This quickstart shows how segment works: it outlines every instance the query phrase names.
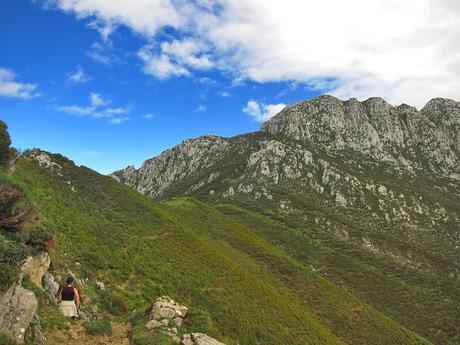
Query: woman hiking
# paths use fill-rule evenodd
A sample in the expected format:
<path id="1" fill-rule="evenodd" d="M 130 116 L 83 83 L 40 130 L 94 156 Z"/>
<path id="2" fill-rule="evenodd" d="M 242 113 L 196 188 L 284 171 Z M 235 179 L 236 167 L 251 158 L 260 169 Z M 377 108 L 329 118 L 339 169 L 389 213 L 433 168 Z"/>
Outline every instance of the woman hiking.
<path id="1" fill-rule="evenodd" d="M 67 277 L 67 286 L 59 290 L 58 301 L 60 311 L 64 316 L 71 317 L 75 320 L 78 316 L 78 312 L 77 309 L 80 305 L 80 299 L 78 291 L 74 286 L 74 277 Z"/>

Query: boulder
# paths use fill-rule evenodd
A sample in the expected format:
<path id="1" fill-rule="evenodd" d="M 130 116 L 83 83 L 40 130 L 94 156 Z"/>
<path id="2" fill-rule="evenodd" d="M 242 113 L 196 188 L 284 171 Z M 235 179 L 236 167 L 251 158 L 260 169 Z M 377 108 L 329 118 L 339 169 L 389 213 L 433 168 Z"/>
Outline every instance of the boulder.
<path id="1" fill-rule="evenodd" d="M 21 278 L 17 282 L 2 294 L 0 296 L 0 332 L 3 332 L 12 337 L 19 343 L 24 343 L 25 334 L 35 315 L 38 304 L 34 293 L 26 289 L 21 286 Z"/>
<path id="2" fill-rule="evenodd" d="M 184 334 L 181 342 L 180 345 L 194 345 L 194 342 L 192 338 L 191 334 Z"/>
<path id="3" fill-rule="evenodd" d="M 47 272 L 45 272 L 42 279 L 42 285 L 45 290 L 54 301 L 58 300 L 57 299 L 57 294 L 59 290 L 59 284 L 55 281 L 54 277 L 51 273 Z"/>
<path id="4" fill-rule="evenodd" d="M 50 264 L 50 258 L 47 252 L 43 252 L 35 256 L 29 256 L 26 261 L 22 267 L 22 271 L 27 275 L 34 284 L 40 287 L 42 286 L 42 279 L 45 273 L 48 269 Z"/>
<path id="5" fill-rule="evenodd" d="M 96 281 L 95 285 L 97 289 L 104 291 L 105 290 L 105 286 L 103 282 L 97 281 Z"/>
<path id="6" fill-rule="evenodd" d="M 149 331 L 150 330 L 161 327 L 166 326 L 168 325 L 169 321 L 168 319 L 158 320 L 153 319 L 148 322 L 147 321 L 146 327 Z"/>
<path id="7" fill-rule="evenodd" d="M 189 334 L 185 334 L 181 342 L 181 345 L 225 345 L 224 343 L 220 342 L 213 338 L 205 334 L 201 333 L 193 333 Z"/>
<path id="8" fill-rule="evenodd" d="M 166 319 L 171 320 L 179 327 L 181 326 L 183 318 L 187 315 L 188 308 L 175 302 L 175 301 L 170 298 L 166 296 L 160 296 L 154 303 L 150 315 L 150 320 L 159 320 Z"/>

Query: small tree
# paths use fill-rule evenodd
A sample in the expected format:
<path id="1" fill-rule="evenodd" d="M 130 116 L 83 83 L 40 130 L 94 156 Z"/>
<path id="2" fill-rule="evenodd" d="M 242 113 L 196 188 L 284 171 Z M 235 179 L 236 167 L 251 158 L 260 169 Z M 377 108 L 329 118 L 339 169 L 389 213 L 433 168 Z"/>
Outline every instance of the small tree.
<path id="1" fill-rule="evenodd" d="M 16 186 L 12 185 L 5 181 L 0 181 L 0 229 L 11 232 L 19 231 L 24 223 L 32 216 L 33 209 L 24 192 Z"/>
<path id="2" fill-rule="evenodd" d="M 9 134 L 7 130 L 7 126 L 4 122 L 0 120 L 0 167 L 5 169 L 9 169 L 14 162 L 14 161 L 17 156 L 17 151 L 10 147 L 11 141 Z"/>

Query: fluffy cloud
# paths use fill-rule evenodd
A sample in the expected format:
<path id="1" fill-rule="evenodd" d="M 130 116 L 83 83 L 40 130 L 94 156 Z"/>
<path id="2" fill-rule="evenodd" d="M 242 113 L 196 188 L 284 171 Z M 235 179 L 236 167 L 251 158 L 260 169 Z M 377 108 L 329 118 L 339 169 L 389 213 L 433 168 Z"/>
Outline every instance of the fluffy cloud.
<path id="1" fill-rule="evenodd" d="M 251 116 L 256 120 L 260 122 L 264 122 L 268 120 L 281 111 L 286 105 L 282 103 L 276 104 L 269 104 L 259 103 L 253 100 L 248 101 L 246 106 L 241 110 L 245 113 Z"/>
<path id="2" fill-rule="evenodd" d="M 39 96 L 39 93 L 36 92 L 37 85 L 28 83 L 21 83 L 16 80 L 16 76 L 13 71 L 0 67 L 0 96 L 27 99 L 33 98 Z"/>
<path id="3" fill-rule="evenodd" d="M 144 62 L 144 71 L 160 79 L 164 79 L 173 76 L 186 76 L 190 75 L 189 69 L 200 70 L 205 70 L 210 69 L 213 65 L 209 56 L 204 52 L 205 48 L 202 42 L 190 39 L 174 40 L 171 42 L 163 42 L 157 50 L 154 44 L 148 44 L 138 51 L 138 55 Z"/>
<path id="4" fill-rule="evenodd" d="M 188 70 L 173 61 L 166 55 L 162 54 L 158 55 L 152 52 L 149 48 L 149 46 L 144 46 L 138 53 L 139 58 L 143 59 L 144 65 L 143 69 L 145 73 L 152 75 L 160 79 L 165 79 L 171 76 L 186 76 L 190 74 Z"/>
<path id="5" fill-rule="evenodd" d="M 68 82 L 74 84 L 83 83 L 87 82 L 91 80 L 91 77 L 87 75 L 81 66 L 77 66 L 75 73 L 69 75 L 67 79 Z"/>
<path id="6" fill-rule="evenodd" d="M 84 106 L 78 105 L 58 106 L 57 109 L 60 112 L 66 113 L 82 117 L 99 118 L 103 118 L 107 119 L 110 123 L 115 124 L 119 124 L 127 121 L 131 118 L 128 115 L 131 111 L 130 107 L 109 107 L 110 101 L 103 98 L 100 94 L 96 93 L 91 93 L 89 99 L 89 105 Z"/>
<path id="7" fill-rule="evenodd" d="M 433 97 L 439 96 L 460 99 L 460 46 L 458 42 L 460 38 L 460 7 L 457 0 L 343 0 L 305 1 L 287 0 L 198 0 L 193 2 L 166 0 L 97 0 L 49 0 L 63 10 L 74 13 L 80 18 L 86 18 L 107 36 L 119 25 L 123 25 L 144 36 L 148 42 L 138 55 L 144 62 L 144 71 L 159 78 L 190 75 L 194 70 L 215 69 L 234 76 L 236 80 L 250 79 L 258 82 L 281 81 L 294 81 L 343 98 L 381 96 L 394 103 L 406 102 L 420 106 Z M 156 35 L 167 27 L 168 35 Z M 170 36 L 170 31 L 181 33 Z M 164 40 L 158 44 L 158 37 Z"/>

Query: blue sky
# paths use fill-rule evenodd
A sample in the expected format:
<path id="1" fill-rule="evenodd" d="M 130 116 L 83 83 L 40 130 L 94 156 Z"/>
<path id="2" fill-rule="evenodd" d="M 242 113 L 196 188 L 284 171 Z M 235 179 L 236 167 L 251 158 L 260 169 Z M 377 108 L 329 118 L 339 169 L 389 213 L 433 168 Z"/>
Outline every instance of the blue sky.
<path id="1" fill-rule="evenodd" d="M 132 164 L 138 167 L 143 161 L 188 138 L 208 134 L 228 136 L 258 130 L 260 124 L 288 104 L 328 92 L 342 98 L 380 96 L 395 104 L 405 102 L 420 106 L 434 96 L 457 98 L 460 89 L 459 80 L 458 45 L 454 39 L 459 37 L 459 8 L 454 2 L 437 12 L 432 7 L 438 0 L 423 0 L 400 2 L 377 0 L 370 7 L 366 1 L 356 0 L 343 8 L 340 0 L 325 0 L 323 5 L 316 2 L 286 0 L 281 8 L 278 1 L 218 0 L 170 1 L 120 0 L 116 2 L 99 0 L 1 0 L 0 8 L 0 118 L 8 124 L 14 146 L 22 149 L 36 147 L 61 154 L 105 174 Z M 361 7 L 362 26 L 354 19 L 356 7 Z"/>
<path id="2" fill-rule="evenodd" d="M 146 159 L 152 157 L 188 138 L 208 134 L 228 136 L 258 130 L 261 123 L 242 111 L 250 98 L 265 103 L 288 103 L 311 97 L 315 94 L 306 88 L 298 88 L 294 92 L 290 83 L 267 83 L 245 82 L 232 87 L 232 77 L 209 71 L 199 72 L 190 77 L 180 77 L 161 80 L 142 72 L 142 64 L 133 52 L 140 49 L 145 42 L 128 30 L 122 29 L 112 38 L 114 47 L 110 52 L 116 61 L 107 64 L 96 61 L 88 55 L 92 45 L 100 40 L 99 33 L 71 15 L 55 10 L 46 10 L 40 2 L 35 3 L 25 0 L 1 0 L 0 7 L 0 66 L 14 72 L 16 82 L 36 84 L 31 98 L 0 97 L 0 118 L 7 123 L 15 147 L 24 148 L 38 147 L 53 152 L 59 152 L 73 160 L 103 173 L 108 173 L 131 164 L 138 166 Z M 63 107 L 71 105 L 89 106 L 92 93 L 97 94 L 112 107 L 128 108 L 122 123 L 114 124 L 109 119 L 75 115 L 59 111 Z M 80 69 L 89 79 L 77 83 L 71 79 Z"/>

